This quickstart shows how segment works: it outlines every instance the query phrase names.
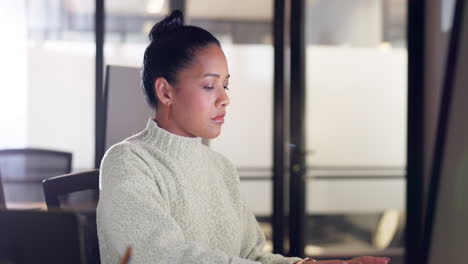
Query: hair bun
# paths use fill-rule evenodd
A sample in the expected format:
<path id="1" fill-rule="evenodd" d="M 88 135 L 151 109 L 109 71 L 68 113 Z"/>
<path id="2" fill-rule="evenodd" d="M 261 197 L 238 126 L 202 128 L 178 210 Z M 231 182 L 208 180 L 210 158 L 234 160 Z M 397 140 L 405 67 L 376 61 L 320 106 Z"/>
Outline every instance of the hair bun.
<path id="1" fill-rule="evenodd" d="M 179 10 L 173 10 L 170 15 L 165 17 L 165 18 L 156 24 L 154 25 L 149 34 L 149 37 L 150 41 L 156 40 L 165 34 L 179 27 L 183 26 L 184 21 L 183 13 Z"/>

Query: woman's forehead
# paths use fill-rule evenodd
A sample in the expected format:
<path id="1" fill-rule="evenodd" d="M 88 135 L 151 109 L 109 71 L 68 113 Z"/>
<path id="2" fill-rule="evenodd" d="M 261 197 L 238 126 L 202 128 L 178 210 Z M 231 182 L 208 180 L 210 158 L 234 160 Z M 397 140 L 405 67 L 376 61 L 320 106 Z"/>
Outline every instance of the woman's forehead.
<path id="1" fill-rule="evenodd" d="M 218 77 L 227 78 L 229 75 L 228 67 L 227 63 L 226 58 L 222 50 L 216 45 L 209 45 L 209 46 L 201 50 L 197 53 L 195 57 L 191 68 L 198 72 L 198 76 L 203 77 Z"/>

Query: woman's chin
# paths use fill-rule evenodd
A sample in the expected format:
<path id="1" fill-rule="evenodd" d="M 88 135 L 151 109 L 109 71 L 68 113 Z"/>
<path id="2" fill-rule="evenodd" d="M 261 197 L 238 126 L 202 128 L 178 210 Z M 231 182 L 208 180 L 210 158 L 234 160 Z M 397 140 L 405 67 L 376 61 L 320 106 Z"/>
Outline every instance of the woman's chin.
<path id="1" fill-rule="evenodd" d="M 204 135 L 201 137 L 208 139 L 212 139 L 217 138 L 220 134 L 221 130 L 219 127 L 219 129 L 211 131 L 209 131 Z"/>

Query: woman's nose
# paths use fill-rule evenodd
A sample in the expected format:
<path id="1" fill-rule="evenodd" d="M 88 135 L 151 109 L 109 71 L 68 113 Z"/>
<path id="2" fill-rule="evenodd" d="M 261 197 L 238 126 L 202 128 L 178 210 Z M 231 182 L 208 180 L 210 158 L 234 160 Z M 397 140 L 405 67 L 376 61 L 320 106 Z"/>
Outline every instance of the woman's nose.
<path id="1" fill-rule="evenodd" d="M 223 89 L 219 96 L 217 101 L 217 105 L 224 107 L 227 107 L 229 105 L 230 101 L 229 96 L 227 94 L 225 89 Z"/>

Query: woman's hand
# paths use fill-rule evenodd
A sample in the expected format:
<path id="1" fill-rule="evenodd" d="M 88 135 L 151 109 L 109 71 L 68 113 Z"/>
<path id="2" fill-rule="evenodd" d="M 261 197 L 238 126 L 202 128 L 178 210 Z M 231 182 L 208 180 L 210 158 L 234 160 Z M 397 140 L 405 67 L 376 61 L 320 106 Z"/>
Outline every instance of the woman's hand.
<path id="1" fill-rule="evenodd" d="M 365 256 L 363 257 L 359 257 L 348 260 L 336 260 L 316 261 L 312 259 L 308 258 L 307 258 L 295 263 L 296 264 L 386 264 L 390 263 L 390 259 L 385 257 L 375 257 Z"/>
<path id="2" fill-rule="evenodd" d="M 309 260 L 305 259 L 294 263 L 295 264 L 362 264 L 359 262 L 350 261 L 340 260 L 329 260 L 323 261 Z"/>
<path id="3" fill-rule="evenodd" d="M 366 264 L 385 264 L 390 263 L 390 259 L 385 257 L 380 257 L 362 256 L 364 257 L 360 257 L 354 258 L 348 261 L 353 261 L 357 263 Z"/>

